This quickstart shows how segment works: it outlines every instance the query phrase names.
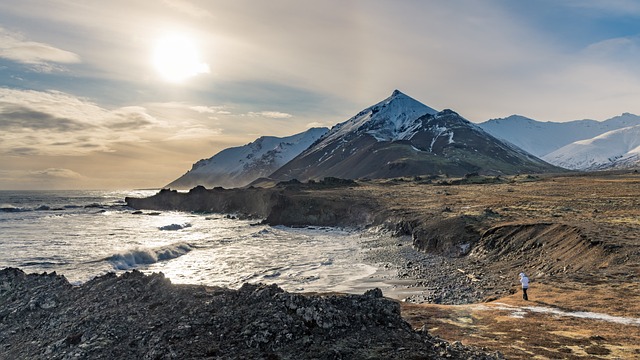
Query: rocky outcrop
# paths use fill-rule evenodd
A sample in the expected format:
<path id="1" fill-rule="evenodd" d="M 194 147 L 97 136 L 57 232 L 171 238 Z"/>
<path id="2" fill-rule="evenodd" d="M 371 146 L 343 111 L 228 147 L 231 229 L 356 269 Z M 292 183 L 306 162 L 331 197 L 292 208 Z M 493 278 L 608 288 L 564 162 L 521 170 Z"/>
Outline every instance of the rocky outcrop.
<path id="1" fill-rule="evenodd" d="M 28 275 L 18 269 L 9 268 L 0 271 L 0 359 L 63 359 L 80 358 L 103 359 L 418 359 L 494 359 L 500 357 L 457 344 L 452 345 L 429 335 L 425 330 L 414 331 L 400 316 L 399 304 L 384 298 L 378 289 L 368 291 L 363 295 L 341 295 L 309 296 L 288 293 L 274 285 L 244 285 L 237 290 L 189 285 L 174 285 L 161 274 L 144 275 L 136 271 L 117 276 L 113 274 L 104 275 L 77 287 L 71 286 L 64 277 L 54 274 Z"/>
<path id="2" fill-rule="evenodd" d="M 446 255 L 452 257 L 460 257 L 468 254 L 480 237 L 480 233 L 476 228 L 481 221 L 471 216 L 463 215 L 444 219 L 436 218 L 422 224 L 415 228 L 412 232 L 413 245 L 418 249 L 426 252 Z"/>

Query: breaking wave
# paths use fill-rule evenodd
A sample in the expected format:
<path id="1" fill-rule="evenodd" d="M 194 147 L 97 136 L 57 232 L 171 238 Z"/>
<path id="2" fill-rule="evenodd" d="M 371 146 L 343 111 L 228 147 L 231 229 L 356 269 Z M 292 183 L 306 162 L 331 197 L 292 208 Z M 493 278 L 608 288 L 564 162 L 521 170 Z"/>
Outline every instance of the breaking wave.
<path id="1" fill-rule="evenodd" d="M 30 211 L 30 209 L 21 208 L 10 204 L 0 204 L 0 212 L 19 212 Z"/>
<path id="2" fill-rule="evenodd" d="M 189 223 L 185 223 L 183 224 L 172 224 L 164 226 L 158 227 L 159 230 L 168 231 L 174 231 L 179 230 L 193 226 Z"/>
<path id="3" fill-rule="evenodd" d="M 196 248 L 192 245 L 187 243 L 178 243 L 157 248 L 145 249 L 135 249 L 122 253 L 113 255 L 104 259 L 105 260 L 111 263 L 114 269 L 119 270 L 127 270 L 135 268 L 142 265 L 147 265 L 162 261 L 170 260 L 184 255 Z"/>

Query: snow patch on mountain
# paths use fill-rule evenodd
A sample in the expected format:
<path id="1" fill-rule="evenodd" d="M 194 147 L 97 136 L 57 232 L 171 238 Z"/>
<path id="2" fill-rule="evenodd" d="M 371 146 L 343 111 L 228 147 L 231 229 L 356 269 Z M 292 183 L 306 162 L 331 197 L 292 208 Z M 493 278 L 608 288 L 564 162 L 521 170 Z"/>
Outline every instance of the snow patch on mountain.
<path id="1" fill-rule="evenodd" d="M 621 168 L 637 166 L 640 153 L 640 125 L 610 131 L 593 138 L 574 142 L 559 149 L 543 157 L 543 159 L 555 165 L 574 170 L 595 170 L 611 168 Z"/>

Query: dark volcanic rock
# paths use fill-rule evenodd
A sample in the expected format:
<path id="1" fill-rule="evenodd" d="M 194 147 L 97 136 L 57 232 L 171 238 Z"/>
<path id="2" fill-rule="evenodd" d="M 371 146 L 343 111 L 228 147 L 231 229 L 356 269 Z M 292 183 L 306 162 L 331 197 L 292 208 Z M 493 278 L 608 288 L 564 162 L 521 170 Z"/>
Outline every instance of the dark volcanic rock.
<path id="1" fill-rule="evenodd" d="M 492 355 L 457 344 L 452 345 L 429 335 L 425 330 L 415 331 L 401 318 L 399 304 L 382 297 L 382 293 L 376 289 L 361 295 L 308 296 L 288 293 L 274 285 L 244 285 L 238 290 L 187 285 L 173 285 L 161 274 L 144 275 L 136 270 L 118 277 L 112 274 L 99 277 L 78 287 L 72 287 L 64 277 L 53 274 L 29 275 L 17 269 L 8 268 L 0 271 L 0 359 L 63 359 L 80 358 L 103 359 L 440 359 L 494 359 Z"/>
<path id="2" fill-rule="evenodd" d="M 290 182 L 274 188 L 225 189 L 221 188 L 207 189 L 198 186 L 187 193 L 164 189 L 149 198 L 125 198 L 127 205 L 136 209 L 185 211 L 236 214 L 241 218 L 252 218 L 265 219 L 265 223 L 272 225 L 299 226 L 338 226 L 359 227 L 373 224 L 373 210 L 378 207 L 376 200 L 354 194 L 346 198 L 344 194 L 332 190 L 350 186 L 357 186 L 354 181 L 330 178 L 321 181 L 308 183 Z"/>
<path id="3" fill-rule="evenodd" d="M 436 218 L 421 225 L 412 231 L 413 245 L 418 249 L 430 253 L 438 253 L 453 257 L 465 256 L 480 237 L 480 233 L 474 227 L 478 221 L 471 217 L 467 216 L 457 216 L 449 218 Z"/>

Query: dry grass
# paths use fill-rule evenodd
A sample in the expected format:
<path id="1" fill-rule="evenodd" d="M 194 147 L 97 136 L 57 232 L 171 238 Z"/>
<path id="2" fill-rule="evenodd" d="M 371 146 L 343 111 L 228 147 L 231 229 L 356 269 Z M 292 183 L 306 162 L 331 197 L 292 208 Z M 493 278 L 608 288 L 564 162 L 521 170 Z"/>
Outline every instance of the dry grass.
<path id="1" fill-rule="evenodd" d="M 500 351 L 510 359 L 640 359 L 640 284 L 634 283 L 613 285 L 605 283 L 593 285 L 577 283 L 569 283 L 553 285 L 538 283 L 533 283 L 529 292 L 531 301 L 523 301 L 519 293 L 489 303 L 456 306 L 403 304 L 403 317 L 416 328 L 426 326 L 432 334 L 451 341 L 459 340 L 466 345 L 472 345 Z M 527 310 L 526 307 L 547 308 L 567 313 L 588 312 L 635 319 L 636 323 L 627 325 L 599 319 L 589 319 Z"/>

